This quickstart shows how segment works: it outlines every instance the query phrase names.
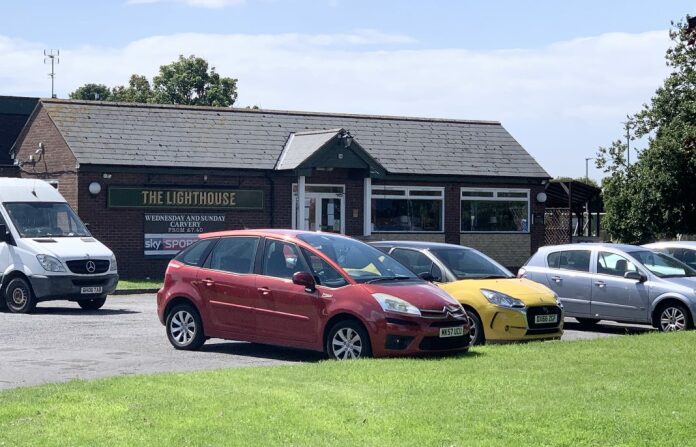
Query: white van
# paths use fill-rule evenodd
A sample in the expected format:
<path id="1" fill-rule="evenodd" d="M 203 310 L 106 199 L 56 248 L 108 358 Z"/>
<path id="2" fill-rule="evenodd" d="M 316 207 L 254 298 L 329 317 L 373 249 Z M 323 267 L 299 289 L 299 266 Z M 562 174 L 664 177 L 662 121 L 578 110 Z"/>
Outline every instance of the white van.
<path id="1" fill-rule="evenodd" d="M 86 227 L 58 191 L 51 185 L 41 180 L 6 178 L 0 178 L 0 306 L 5 305 L 13 313 L 30 313 L 39 301 L 64 300 L 76 301 L 82 309 L 95 310 L 103 306 L 107 295 L 115 290 L 118 280 L 116 259 L 111 250 L 92 237 Z"/>

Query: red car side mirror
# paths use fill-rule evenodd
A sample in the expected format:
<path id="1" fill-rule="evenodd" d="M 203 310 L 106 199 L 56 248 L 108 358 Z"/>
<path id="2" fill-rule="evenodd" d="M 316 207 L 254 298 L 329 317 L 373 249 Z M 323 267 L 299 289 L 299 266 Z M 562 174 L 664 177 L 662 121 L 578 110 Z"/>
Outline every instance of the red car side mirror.
<path id="1" fill-rule="evenodd" d="M 305 287 L 305 291 L 311 293 L 316 290 L 316 282 L 314 278 L 310 273 L 306 272 L 297 272 L 293 274 L 292 279 L 294 284 L 300 285 Z"/>

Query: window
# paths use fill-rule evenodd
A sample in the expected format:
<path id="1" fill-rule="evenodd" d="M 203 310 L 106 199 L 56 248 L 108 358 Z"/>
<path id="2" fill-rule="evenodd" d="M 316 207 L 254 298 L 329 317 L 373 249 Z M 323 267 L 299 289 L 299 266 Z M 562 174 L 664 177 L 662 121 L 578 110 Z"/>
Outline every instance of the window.
<path id="1" fill-rule="evenodd" d="M 696 272 L 685 263 L 679 262 L 681 261 L 665 254 L 647 250 L 633 252 L 629 253 L 645 267 L 658 277 L 665 278 L 688 277 L 696 276 Z"/>
<path id="2" fill-rule="evenodd" d="M 631 271 L 638 272 L 638 270 L 634 264 L 626 258 L 618 254 L 607 252 L 598 252 L 597 269 L 597 273 L 623 277 L 627 271 Z"/>
<path id="3" fill-rule="evenodd" d="M 435 267 L 433 261 L 428 258 L 425 254 L 415 250 L 396 248 L 391 254 L 395 259 L 418 275 L 425 273 L 433 273 L 433 267 Z M 437 273 L 439 273 L 439 269 L 437 269 Z"/>
<path id="4" fill-rule="evenodd" d="M 696 251 L 691 249 L 670 249 L 673 250 L 672 256 L 692 268 L 696 268 Z"/>
<path id="5" fill-rule="evenodd" d="M 241 274 L 248 274 L 252 272 L 254 259 L 259 238 L 253 237 L 227 237 L 220 240 L 213 250 L 210 261 L 210 268 L 216 270 Z"/>
<path id="6" fill-rule="evenodd" d="M 317 283 L 329 287 L 336 288 L 344 286 L 348 284 L 344 277 L 335 269 L 323 259 L 319 256 L 305 249 L 301 249 L 309 263 L 311 269 Z"/>
<path id="7" fill-rule="evenodd" d="M 32 202 L 25 203 L 16 202 L 4 204 L 6 209 L 17 230 L 22 238 L 47 237 L 85 237 L 90 235 L 87 229 L 67 203 L 54 203 Z"/>
<path id="8" fill-rule="evenodd" d="M 174 259 L 185 264 L 199 267 L 203 265 L 209 249 L 217 239 L 206 239 L 194 243 L 178 254 Z"/>
<path id="9" fill-rule="evenodd" d="M 296 245 L 276 240 L 268 239 L 266 242 L 266 247 L 263 262 L 263 275 L 289 279 L 297 272 L 307 272 L 310 270 L 306 267 Z"/>
<path id="10" fill-rule="evenodd" d="M 343 270 L 355 280 L 360 283 L 392 280 L 406 280 L 415 279 L 415 275 L 391 257 L 371 246 L 353 239 L 322 233 L 306 233 L 297 236 L 302 240 L 321 252 L 340 266 Z"/>
<path id="11" fill-rule="evenodd" d="M 525 233 L 529 231 L 529 217 L 530 213 L 529 196 L 529 190 L 461 188 L 461 232 L 518 232 Z"/>
<path id="12" fill-rule="evenodd" d="M 378 232 L 442 232 L 444 217 L 444 188 L 438 187 L 406 187 L 384 186 L 372 186 L 372 219 L 373 231 Z"/>
<path id="13" fill-rule="evenodd" d="M 464 248 L 437 248 L 430 251 L 459 279 L 482 278 L 509 278 L 513 277 L 512 273 L 494 261 L 473 250 Z"/>
<path id="14" fill-rule="evenodd" d="M 590 268 L 590 262 L 591 252 L 588 250 L 569 250 L 567 251 L 562 251 L 550 253 L 547 259 L 548 265 L 550 268 L 589 272 Z"/>

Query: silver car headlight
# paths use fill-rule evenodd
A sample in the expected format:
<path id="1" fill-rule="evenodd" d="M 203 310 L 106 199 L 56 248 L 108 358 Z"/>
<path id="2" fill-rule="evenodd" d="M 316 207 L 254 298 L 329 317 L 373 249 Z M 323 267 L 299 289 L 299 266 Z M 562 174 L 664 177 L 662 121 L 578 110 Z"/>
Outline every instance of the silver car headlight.
<path id="1" fill-rule="evenodd" d="M 112 255 L 112 257 L 110 261 L 110 269 L 108 269 L 112 272 L 117 272 L 118 269 L 117 262 L 115 255 Z"/>
<path id="2" fill-rule="evenodd" d="M 65 268 L 60 260 L 52 256 L 41 254 L 36 255 L 37 260 L 44 269 L 49 272 L 66 272 Z"/>
<path id="3" fill-rule="evenodd" d="M 498 291 L 491 290 L 485 289 L 480 289 L 481 292 L 486 298 L 490 303 L 498 306 L 507 308 L 516 309 L 524 308 L 525 304 L 520 300 Z"/>
<path id="4" fill-rule="evenodd" d="M 380 293 L 375 293 L 371 295 L 380 305 L 384 312 L 395 312 L 418 316 L 421 316 L 420 310 L 411 304 L 404 300 L 388 294 Z"/>

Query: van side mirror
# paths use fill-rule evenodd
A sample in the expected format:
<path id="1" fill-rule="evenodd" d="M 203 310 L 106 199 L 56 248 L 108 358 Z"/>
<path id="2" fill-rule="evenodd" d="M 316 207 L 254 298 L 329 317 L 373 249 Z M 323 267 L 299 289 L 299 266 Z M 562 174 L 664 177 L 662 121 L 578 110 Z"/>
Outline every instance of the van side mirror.
<path id="1" fill-rule="evenodd" d="M 293 274 L 292 280 L 294 284 L 304 286 L 306 292 L 311 293 L 316 290 L 316 282 L 312 274 L 305 272 L 297 272 Z"/>
<path id="2" fill-rule="evenodd" d="M 0 243 L 4 242 L 8 244 L 13 244 L 13 241 L 12 236 L 7 227 L 5 223 L 0 223 Z"/>
<path id="3" fill-rule="evenodd" d="M 647 279 L 646 275 L 640 272 L 634 271 L 629 271 L 624 274 L 624 278 L 637 281 L 642 283 L 643 282 L 647 281 Z"/>

